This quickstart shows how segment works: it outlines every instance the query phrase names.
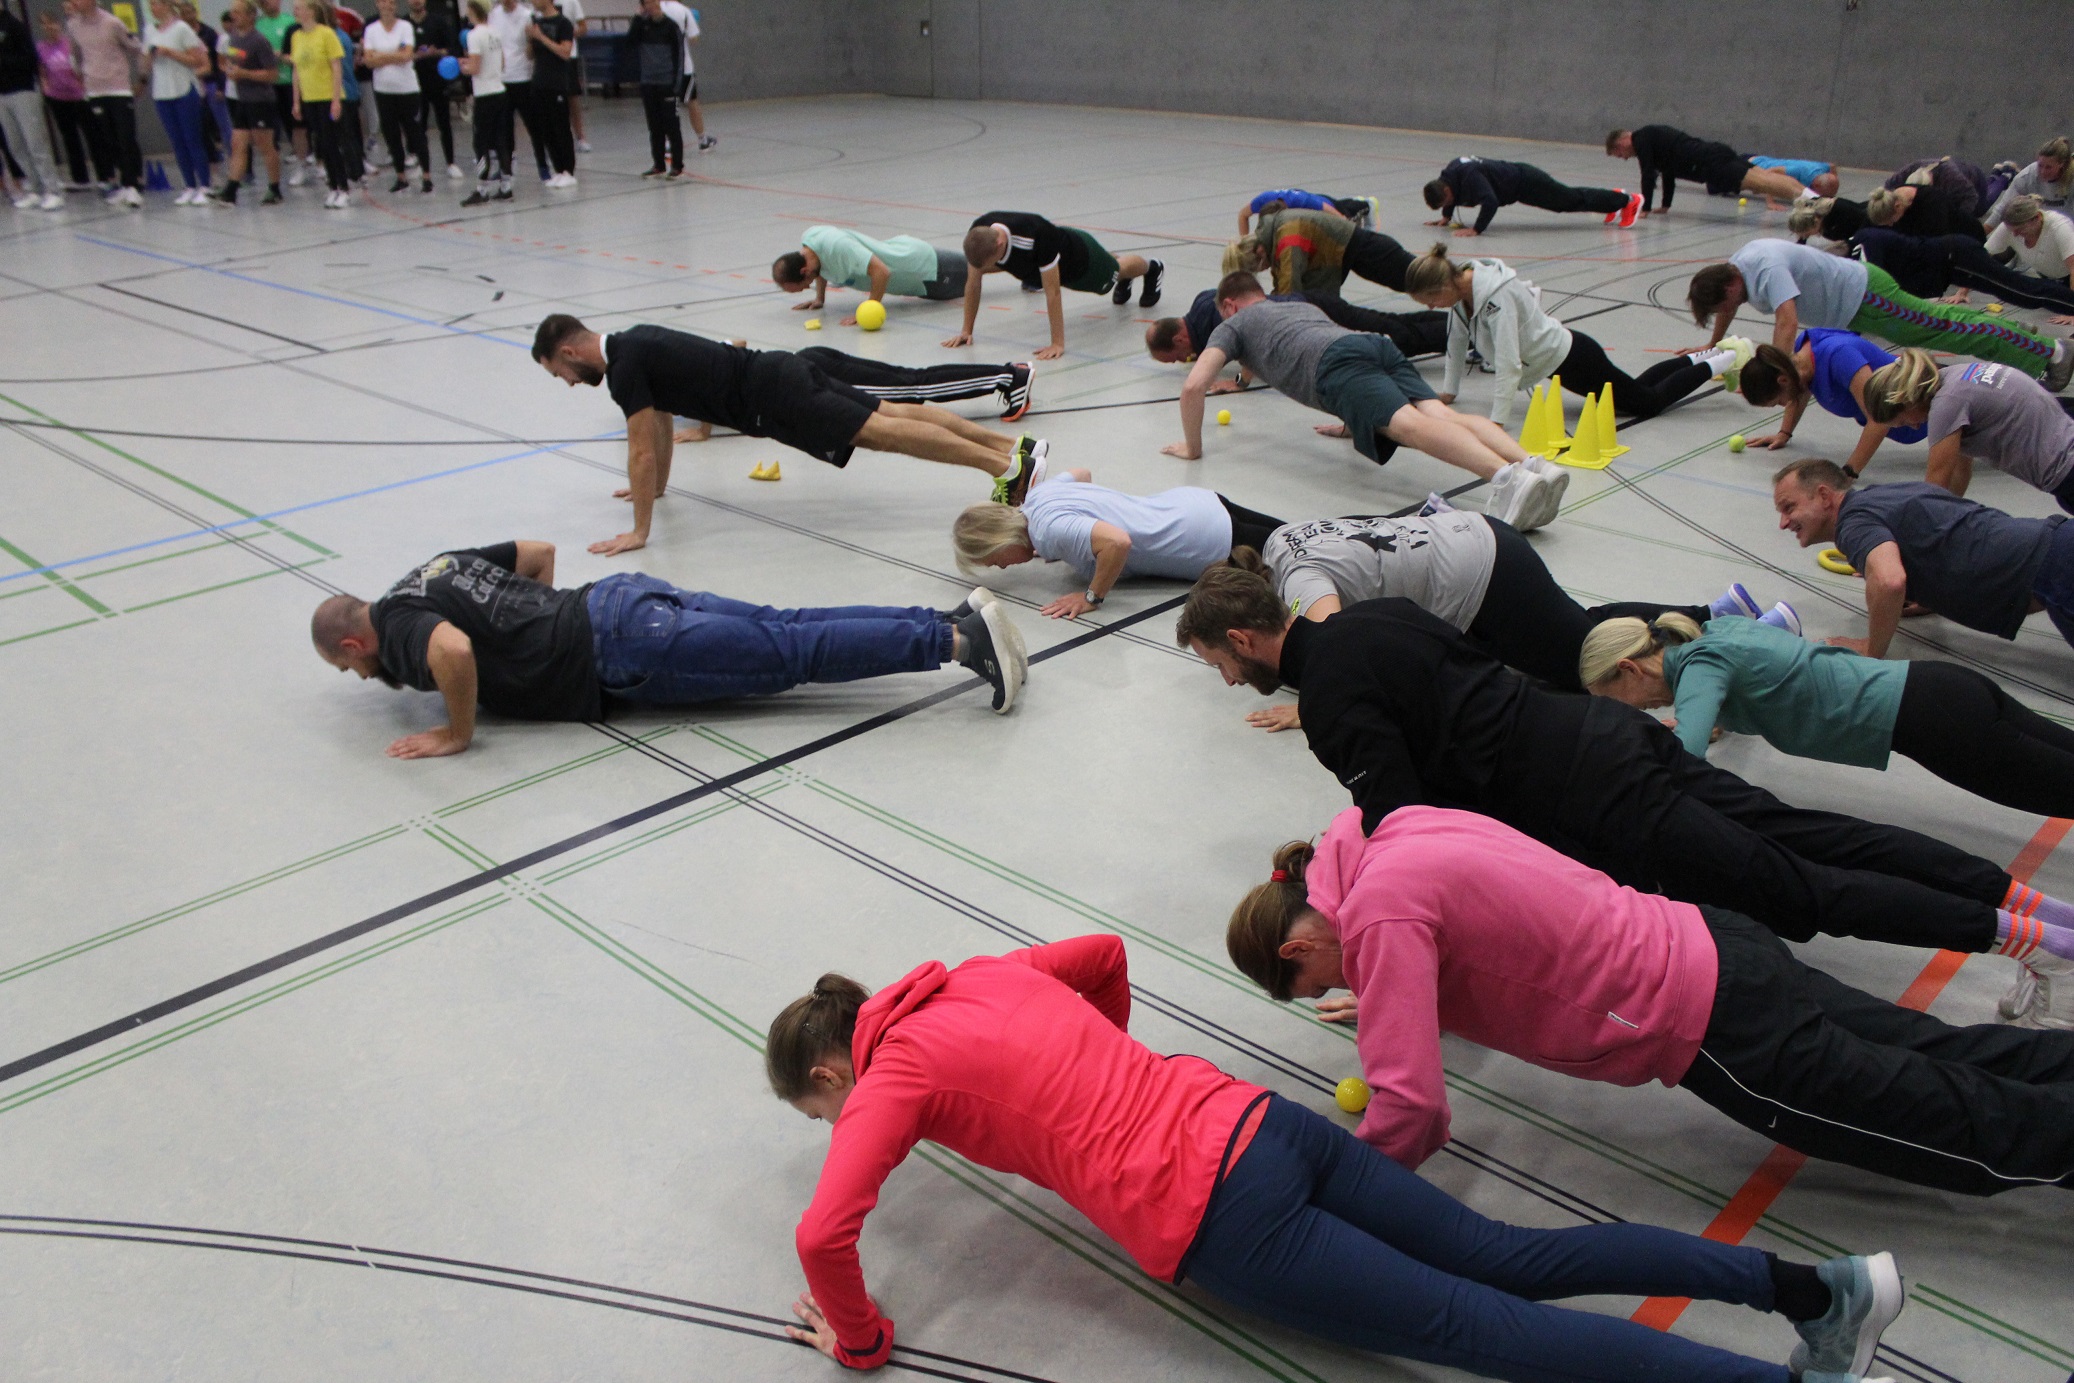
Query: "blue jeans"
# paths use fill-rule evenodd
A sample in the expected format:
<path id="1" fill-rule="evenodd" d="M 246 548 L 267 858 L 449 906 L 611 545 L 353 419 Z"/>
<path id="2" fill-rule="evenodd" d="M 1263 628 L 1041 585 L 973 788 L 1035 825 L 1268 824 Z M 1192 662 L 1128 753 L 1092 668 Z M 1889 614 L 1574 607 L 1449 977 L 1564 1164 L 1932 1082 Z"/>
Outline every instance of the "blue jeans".
<path id="1" fill-rule="evenodd" d="M 953 631 L 937 611 L 924 607 L 861 606 L 791 610 L 752 605 L 704 592 L 683 591 L 655 577 L 635 573 L 610 576 L 592 586 L 587 596 L 599 681 L 610 695 L 640 704 L 678 705 L 778 693 L 805 682 L 840 682 L 938 668 L 952 651 Z"/>
<path id="2" fill-rule="evenodd" d="M 1684 1296 L 1772 1309 L 1774 1288 L 1764 1253 L 1650 1226 L 1617 1224 L 1542 1231 L 1487 1220 L 1319 1115 L 1273 1096 L 1259 1130 L 1212 1196 L 1184 1272 L 1217 1297 L 1298 1330 L 1366 1350 L 1442 1364 L 1519 1383 L 1612 1383 L 1788 1383 L 1788 1369 L 1666 1334 L 1622 1318 L 1540 1305 L 1542 1299 L 1591 1294 Z"/>
<path id="3" fill-rule="evenodd" d="M 192 88 L 177 99 L 155 101 L 156 109 L 170 141 L 184 185 L 189 189 L 208 189 L 212 180 L 201 129 L 203 107 L 200 95 Z"/>
<path id="4" fill-rule="evenodd" d="M 2074 518 L 2059 524 L 2054 531 L 2047 557 L 2034 580 L 2032 595 L 2044 605 L 2053 624 L 2070 644 L 2074 644 Z"/>

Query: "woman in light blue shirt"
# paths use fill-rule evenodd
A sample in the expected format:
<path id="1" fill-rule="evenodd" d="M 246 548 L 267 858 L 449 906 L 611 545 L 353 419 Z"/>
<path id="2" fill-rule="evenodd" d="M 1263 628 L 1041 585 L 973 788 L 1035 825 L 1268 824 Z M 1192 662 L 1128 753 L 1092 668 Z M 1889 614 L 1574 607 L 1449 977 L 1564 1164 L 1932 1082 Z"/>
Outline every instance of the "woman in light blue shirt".
<path id="1" fill-rule="evenodd" d="M 1873 660 L 1831 645 L 1813 643 L 1752 619 L 1713 620 L 1703 628 L 1683 615 L 1666 614 L 1649 623 L 1633 618 L 1608 619 L 1587 634 L 1579 660 L 1579 678 L 1588 691 L 1646 710 L 1672 706 L 1674 730 L 1689 752 L 1704 757 L 1715 728 L 1761 736 L 1781 753 L 1884 770 L 1891 751 L 1909 757 L 1948 782 L 2002 805 L 2051 817 L 2074 815 L 2074 732 L 2019 704 L 1989 678 L 1950 662 Z"/>

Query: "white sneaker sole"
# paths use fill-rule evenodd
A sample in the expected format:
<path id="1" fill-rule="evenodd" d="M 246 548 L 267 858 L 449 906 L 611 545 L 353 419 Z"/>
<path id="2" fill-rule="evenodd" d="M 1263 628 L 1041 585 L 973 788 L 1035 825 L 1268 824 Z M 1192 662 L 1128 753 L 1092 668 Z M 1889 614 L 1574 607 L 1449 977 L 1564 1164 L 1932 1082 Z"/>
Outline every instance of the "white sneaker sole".
<path id="1" fill-rule="evenodd" d="M 1021 632 L 998 602 L 991 602 L 978 610 L 992 639 L 996 656 L 999 661 L 1003 680 L 1001 704 L 992 708 L 996 714 L 1006 714 L 1016 703 L 1027 675 L 1028 663 L 1026 648 Z"/>
<path id="2" fill-rule="evenodd" d="M 1900 1314 L 1905 1304 L 1904 1284 L 1891 1252 L 1881 1252 L 1867 1258 L 1868 1270 L 1874 1285 L 1874 1304 L 1859 1329 L 1857 1346 L 1849 1372 L 1864 1378 L 1870 1368 L 1882 1334 Z"/>

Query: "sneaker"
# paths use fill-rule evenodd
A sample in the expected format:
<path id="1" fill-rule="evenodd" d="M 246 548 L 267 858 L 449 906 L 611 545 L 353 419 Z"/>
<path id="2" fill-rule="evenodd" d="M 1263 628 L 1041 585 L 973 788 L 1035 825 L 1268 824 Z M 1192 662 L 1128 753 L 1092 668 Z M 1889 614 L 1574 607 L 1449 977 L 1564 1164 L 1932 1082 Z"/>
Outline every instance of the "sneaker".
<path id="1" fill-rule="evenodd" d="M 1027 674 L 1028 658 L 1020 632 L 999 603 L 982 605 L 953 626 L 966 640 L 967 652 L 960 662 L 994 687 L 992 710 L 1003 715 L 1013 707 Z"/>
<path id="2" fill-rule="evenodd" d="M 1903 1282 L 1890 1252 L 1872 1255 L 1834 1258 L 1817 1265 L 1817 1273 L 1832 1291 L 1832 1305 L 1823 1317 L 1794 1325 L 1803 1342 L 1794 1349 L 1789 1368 L 1804 1380 L 1829 1375 L 1860 1378 L 1871 1365 L 1882 1332 L 1895 1320 L 1905 1305 Z"/>
<path id="3" fill-rule="evenodd" d="M 422 179 L 420 189 L 421 194 L 430 194 L 434 192 L 434 183 L 428 175 Z"/>
<path id="4" fill-rule="evenodd" d="M 457 165 L 450 162 L 446 169 L 446 174 L 449 180 L 458 181 L 463 179 L 468 175 Z"/>
<path id="5" fill-rule="evenodd" d="M 2040 950 L 2022 961 L 2016 986 L 1998 1003 L 1998 1013 L 2012 1026 L 2035 1030 L 2074 1030 L 2074 962 Z M 2057 1008 L 2054 1002 L 2055 979 L 2060 981 Z"/>
<path id="6" fill-rule="evenodd" d="M 460 205 L 465 208 L 488 204 L 491 199 L 483 190 L 478 189 L 462 201 Z"/>
<path id="7" fill-rule="evenodd" d="M 493 195 L 492 200 L 497 201 L 512 201 L 514 197 L 513 188 L 508 184 L 501 184 Z"/>
<path id="8" fill-rule="evenodd" d="M 1446 497 L 1437 492 L 1429 492 L 1428 496 L 1417 512 L 1417 517 L 1426 518 L 1442 513 L 1456 512 L 1455 507 Z"/>
<path id="9" fill-rule="evenodd" d="M 995 480 L 992 501 L 1014 507 L 1019 506 L 1032 486 L 1041 482 L 1045 469 L 1044 443 L 1026 434 L 1018 438 L 1014 456 L 1014 467 Z"/>
<path id="10" fill-rule="evenodd" d="M 589 153 L 593 151 L 592 147 L 588 141 L 584 139 L 577 139 L 575 146 L 578 153 Z"/>
<path id="11" fill-rule="evenodd" d="M 39 208 L 45 211 L 55 211 L 63 208 L 64 202 L 61 196 L 55 192 L 48 192 L 40 199 Z"/>
<path id="12" fill-rule="evenodd" d="M 671 168 L 666 175 L 666 180 L 673 180 L 680 179 L 685 176 L 685 170 L 681 165 Z"/>
<path id="13" fill-rule="evenodd" d="M 710 151 L 717 145 L 717 137 L 708 134 L 699 136 L 697 144 L 698 151 L 702 153 Z"/>
<path id="14" fill-rule="evenodd" d="M 1729 366 L 1720 376 L 1723 388 L 1730 393 L 1739 393 L 1739 370 L 1755 357 L 1755 345 L 1747 338 L 1736 336 L 1723 336 L 1716 349 L 1731 351 L 1733 358 Z"/>
<path id="15" fill-rule="evenodd" d="M 1629 194 L 1628 204 L 1618 213 L 1617 227 L 1624 229 L 1632 228 L 1638 218 L 1642 205 L 1641 194 Z"/>
<path id="16" fill-rule="evenodd" d="M 1131 301 L 1133 281 L 1119 276 L 1114 283 L 1111 294 L 1112 304 L 1119 306 L 1127 304 Z"/>
<path id="17" fill-rule="evenodd" d="M 1523 463 L 1515 463 L 1505 467 L 1490 479 L 1492 494 L 1486 508 L 1486 514 L 1509 524 L 1520 532 L 1529 532 L 1544 526 L 1556 516 L 1569 481 L 1568 473 L 1551 475 L 1540 472 Z"/>
<path id="18" fill-rule="evenodd" d="M 2057 393 L 2065 390 L 2074 378 L 2074 345 L 2063 339 L 2056 342 L 2053 356 L 2043 379 L 2044 386 L 2051 392 Z"/>
<path id="19" fill-rule="evenodd" d="M 945 618 L 948 623 L 956 624 L 975 612 L 998 602 L 998 597 L 986 586 L 977 586 L 954 609 L 946 613 Z"/>
<path id="20" fill-rule="evenodd" d="M 123 203 L 125 189 L 118 184 L 108 188 L 103 194 L 104 202 L 110 205 L 119 205 Z"/>
<path id="21" fill-rule="evenodd" d="M 408 182 L 406 178 L 399 176 L 392 183 L 388 190 L 391 194 L 408 191 Z"/>
<path id="22" fill-rule="evenodd" d="M 261 200 L 260 205 L 264 206 L 281 204 L 285 199 L 277 183 L 269 186 L 268 190 Z"/>
<path id="23" fill-rule="evenodd" d="M 1756 619 L 1764 612 L 1742 583 L 1733 583 L 1724 594 L 1710 603 L 1709 610 L 1710 618 L 1734 616 Z"/>
<path id="24" fill-rule="evenodd" d="M 233 206 L 237 205 L 238 185 L 227 183 L 225 186 L 210 193 L 210 198 L 219 205 L 228 206 Z"/>
<path id="25" fill-rule="evenodd" d="M 1029 361 L 1011 364 L 1011 376 L 1008 385 L 1002 390 L 1004 410 L 1000 415 L 1001 421 L 1014 421 L 1023 417 L 1030 407 L 1034 381 L 1034 364 Z"/>
<path id="26" fill-rule="evenodd" d="M 419 165 L 417 157 L 414 153 L 406 153 L 404 164 L 404 168 L 408 170 L 418 169 Z"/>
<path id="27" fill-rule="evenodd" d="M 1778 628 L 1796 637 L 1804 637 L 1802 625 L 1796 610 L 1787 602 L 1779 602 L 1769 611 L 1758 617 L 1758 622 Z"/>
<path id="28" fill-rule="evenodd" d="M 1164 266 L 1161 260 L 1153 259 L 1148 261 L 1148 269 L 1143 281 L 1139 301 L 1140 307 L 1150 307 L 1156 305 L 1160 300 L 1164 274 Z"/>
<path id="29" fill-rule="evenodd" d="M 290 162 L 294 164 L 288 180 L 290 187 L 299 187 L 304 185 L 308 177 L 308 169 L 306 165 L 301 163 L 295 163 L 291 158 Z"/>
<path id="30" fill-rule="evenodd" d="M 33 193 L 25 193 L 13 199 L 12 203 L 15 208 L 25 210 L 32 209 L 36 206 L 38 199 Z"/>
<path id="31" fill-rule="evenodd" d="M 665 176 L 668 170 L 662 165 L 657 165 L 652 167 L 641 175 L 644 178 L 660 178 Z"/>
<path id="32" fill-rule="evenodd" d="M 125 187 L 123 191 L 123 201 L 126 206 L 133 208 L 141 208 L 143 200 L 140 190 L 134 187 Z"/>

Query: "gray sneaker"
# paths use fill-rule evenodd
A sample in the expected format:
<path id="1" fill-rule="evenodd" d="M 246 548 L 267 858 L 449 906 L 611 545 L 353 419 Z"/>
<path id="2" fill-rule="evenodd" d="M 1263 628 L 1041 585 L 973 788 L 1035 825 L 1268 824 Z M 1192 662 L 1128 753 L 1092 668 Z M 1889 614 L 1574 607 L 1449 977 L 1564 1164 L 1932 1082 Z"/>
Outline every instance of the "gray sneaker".
<path id="1" fill-rule="evenodd" d="M 2074 345 L 2063 339 L 2056 343 L 2054 354 L 2042 381 L 2049 391 L 2057 393 L 2066 390 L 2070 382 L 2074 380 Z"/>
<path id="2" fill-rule="evenodd" d="M 1871 1365 L 1881 1334 L 1902 1311 L 1905 1300 L 1903 1282 L 1890 1252 L 1868 1256 L 1839 1257 L 1817 1265 L 1817 1273 L 1832 1291 L 1832 1306 L 1823 1317 L 1794 1326 L 1803 1343 L 1795 1348 L 1789 1368 L 1806 1383 L 1825 1378 L 1862 1377 Z"/>
<path id="3" fill-rule="evenodd" d="M 954 625 L 967 640 L 967 652 L 960 662 L 994 687 L 992 710 L 1003 715 L 1013 707 L 1027 675 L 1028 659 L 1021 633 L 998 602 L 984 605 Z"/>

